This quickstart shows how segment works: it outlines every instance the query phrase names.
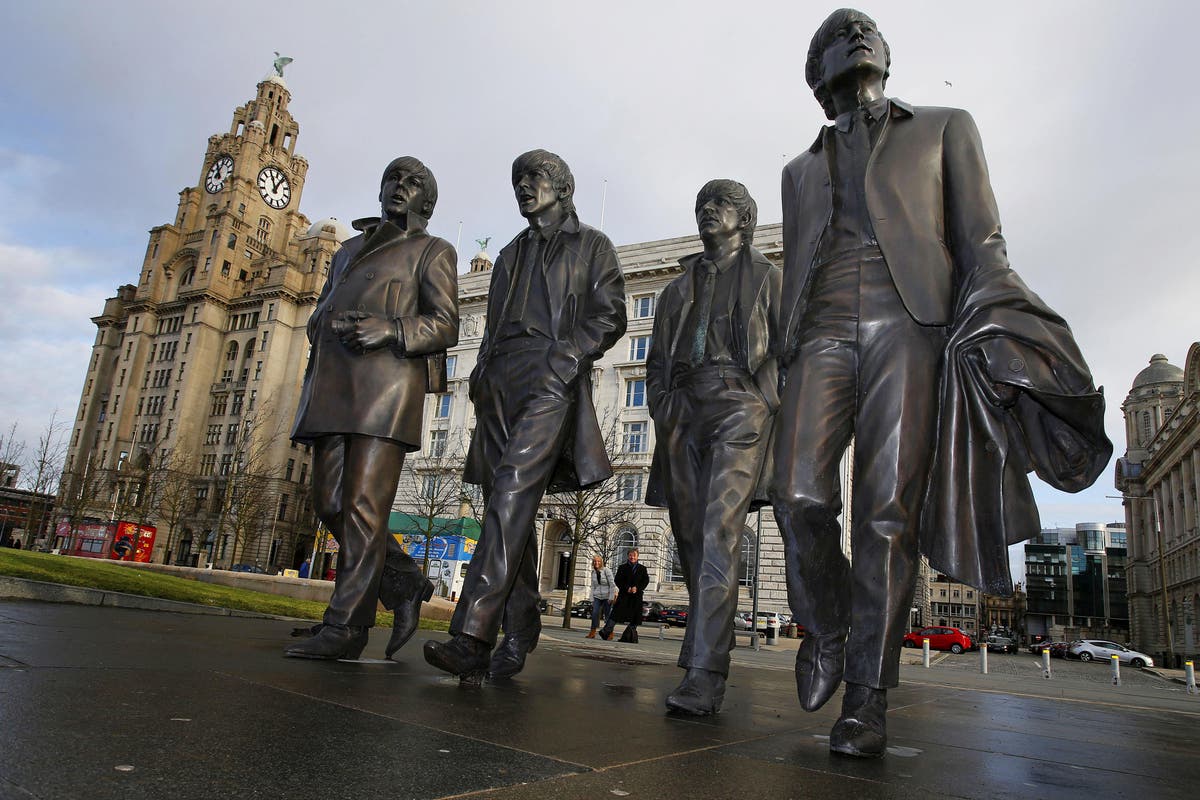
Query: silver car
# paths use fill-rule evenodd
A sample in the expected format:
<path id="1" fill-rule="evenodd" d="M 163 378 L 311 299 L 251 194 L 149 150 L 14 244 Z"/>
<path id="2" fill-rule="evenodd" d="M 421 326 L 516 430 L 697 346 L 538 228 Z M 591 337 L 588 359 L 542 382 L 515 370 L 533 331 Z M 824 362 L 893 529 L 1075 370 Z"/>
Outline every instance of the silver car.
<path id="1" fill-rule="evenodd" d="M 1153 667 L 1154 663 L 1151 657 L 1143 653 L 1129 649 L 1119 644 L 1105 640 L 1080 640 L 1072 643 L 1069 649 L 1069 654 L 1086 662 L 1094 660 L 1109 662 L 1112 656 L 1116 655 L 1121 663 L 1129 664 L 1134 667 Z"/>

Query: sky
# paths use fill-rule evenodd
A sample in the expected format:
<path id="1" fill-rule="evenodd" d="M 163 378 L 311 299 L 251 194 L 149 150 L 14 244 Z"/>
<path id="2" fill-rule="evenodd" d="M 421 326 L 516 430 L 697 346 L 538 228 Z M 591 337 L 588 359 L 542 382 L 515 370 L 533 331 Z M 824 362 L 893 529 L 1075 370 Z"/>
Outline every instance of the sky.
<path id="1" fill-rule="evenodd" d="M 69 419 L 76 411 L 95 330 L 90 320 L 122 283 L 135 282 L 151 227 L 173 221 L 179 190 L 200 183 L 207 137 L 228 130 L 234 108 L 252 98 L 277 51 L 296 59 L 285 71 L 300 132 L 296 150 L 311 163 L 299 208 L 312 220 L 332 215 L 346 221 L 377 212 L 378 175 L 394 155 L 415 154 L 434 170 L 441 192 L 430 230 L 460 245 L 463 270 L 482 237 L 492 237 L 491 252 L 522 228 L 508 181 L 511 160 L 525 150 L 542 147 L 563 155 L 575 173 L 580 216 L 621 244 L 692 234 L 694 193 L 710 177 L 731 177 L 746 183 L 758 201 L 760 223 L 780 221 L 779 174 L 784 163 L 812 143 L 825 119 L 802 77 L 809 38 L 834 5 L 795 0 L 747 3 L 689 2 L 361 2 L 337 8 L 328 2 L 40 2 L 10 7 L 0 37 L 0 292 L 12 310 L 0 316 L 0 424 L 33 441 L 54 409 Z M 1194 53 L 1185 46 L 1200 21 L 1200 3 L 879 2 L 865 6 L 892 47 L 888 93 L 916 104 L 968 108 L 982 133 L 1012 265 L 1032 288 L 1069 321 L 1109 405 L 1105 424 L 1119 454 L 1125 447 L 1120 406 L 1136 374 L 1159 352 L 1181 367 L 1197 332 L 1200 161 L 1194 151 L 1200 113 L 1193 87 Z M 1090 490 L 1070 496 L 1035 483 L 1044 526 L 1124 519 L 1109 469 Z"/>

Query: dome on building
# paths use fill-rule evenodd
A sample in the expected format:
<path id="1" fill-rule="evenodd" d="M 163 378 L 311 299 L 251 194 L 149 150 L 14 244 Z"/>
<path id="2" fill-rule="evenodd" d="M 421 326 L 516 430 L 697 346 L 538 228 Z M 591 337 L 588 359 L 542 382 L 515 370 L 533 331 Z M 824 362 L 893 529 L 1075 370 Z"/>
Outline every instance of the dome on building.
<path id="1" fill-rule="evenodd" d="M 318 220 L 311 225 L 308 230 L 306 236 L 311 237 L 319 236 L 323 233 L 332 234 L 336 239 L 340 243 L 354 235 L 353 231 L 345 224 L 333 217 Z"/>
<path id="2" fill-rule="evenodd" d="M 480 259 L 490 261 L 492 260 L 486 250 L 481 250 L 476 254 L 472 260 L 478 260 Z"/>
<path id="3" fill-rule="evenodd" d="M 1182 383 L 1184 379 L 1183 369 L 1169 363 L 1166 356 L 1162 354 L 1156 354 L 1151 357 L 1149 365 L 1138 373 L 1132 384 L 1133 389 L 1160 383 Z"/>

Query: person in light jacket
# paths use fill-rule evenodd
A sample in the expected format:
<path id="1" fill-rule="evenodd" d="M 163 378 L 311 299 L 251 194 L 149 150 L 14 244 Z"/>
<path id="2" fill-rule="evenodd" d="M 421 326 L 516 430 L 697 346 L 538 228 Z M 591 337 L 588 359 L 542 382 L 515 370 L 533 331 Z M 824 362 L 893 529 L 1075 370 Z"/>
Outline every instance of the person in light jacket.
<path id="1" fill-rule="evenodd" d="M 612 571 L 605 566 L 603 558 L 597 554 L 593 559 L 593 570 L 591 582 L 592 615 L 591 620 L 591 628 L 586 638 L 595 638 L 598 629 L 603 622 L 607 621 L 614 600 L 616 596 L 616 586 Z"/>

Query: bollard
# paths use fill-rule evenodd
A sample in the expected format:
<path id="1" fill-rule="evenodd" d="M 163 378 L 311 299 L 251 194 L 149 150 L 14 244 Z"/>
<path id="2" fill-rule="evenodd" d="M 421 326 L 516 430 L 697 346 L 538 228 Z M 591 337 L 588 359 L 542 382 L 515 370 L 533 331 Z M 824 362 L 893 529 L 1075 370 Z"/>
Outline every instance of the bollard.
<path id="1" fill-rule="evenodd" d="M 766 632 L 766 645 L 778 645 L 779 626 L 772 621 L 768 621 Z"/>
<path id="2" fill-rule="evenodd" d="M 1186 684 L 1187 693 L 1194 695 L 1198 693 L 1196 681 L 1193 661 L 1189 660 L 1185 662 Z"/>
<path id="3" fill-rule="evenodd" d="M 1112 681 L 1114 686 L 1121 686 L 1120 667 L 1119 657 L 1115 654 L 1111 655 L 1112 675 Z"/>
<path id="4" fill-rule="evenodd" d="M 986 642 L 980 646 L 981 662 L 981 673 L 986 675 L 988 672 L 988 647 Z"/>
<path id="5" fill-rule="evenodd" d="M 930 640 L 924 637 L 922 646 L 923 650 L 923 666 L 928 669 L 930 666 Z"/>
<path id="6" fill-rule="evenodd" d="M 1043 672 L 1043 678 L 1048 679 L 1052 678 L 1051 667 L 1051 660 L 1049 648 L 1043 648 L 1042 652 Z"/>

